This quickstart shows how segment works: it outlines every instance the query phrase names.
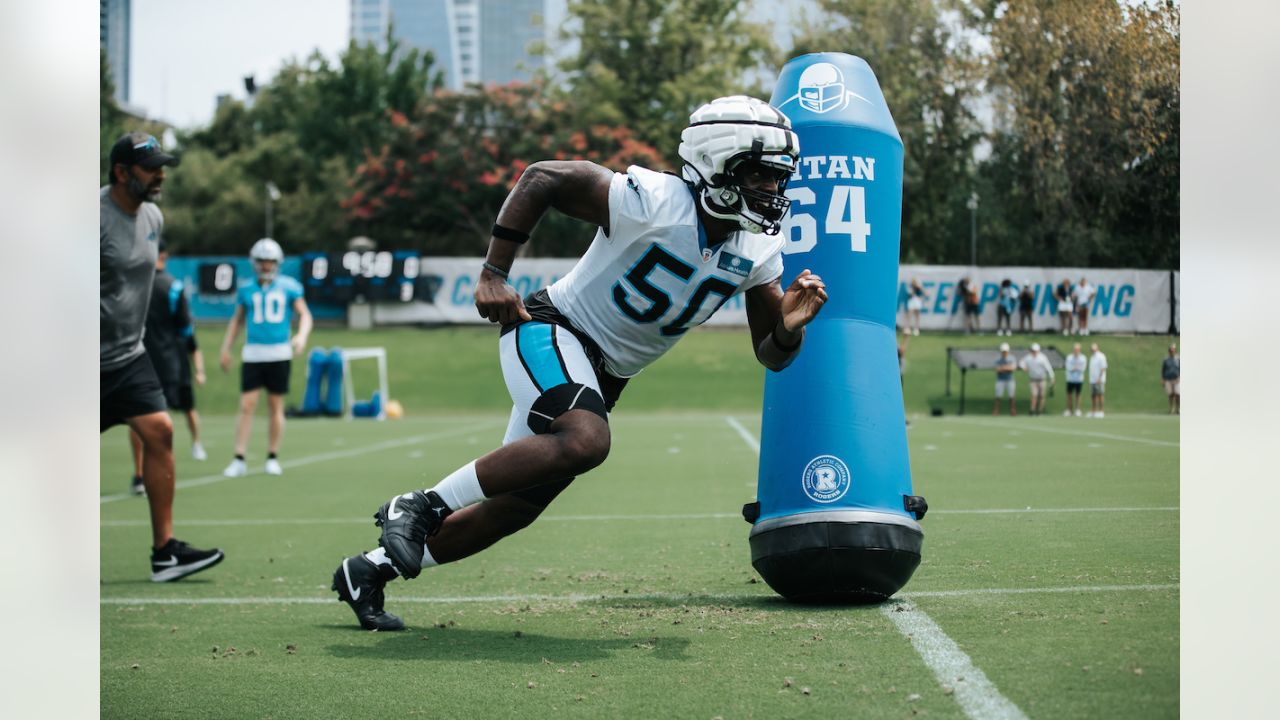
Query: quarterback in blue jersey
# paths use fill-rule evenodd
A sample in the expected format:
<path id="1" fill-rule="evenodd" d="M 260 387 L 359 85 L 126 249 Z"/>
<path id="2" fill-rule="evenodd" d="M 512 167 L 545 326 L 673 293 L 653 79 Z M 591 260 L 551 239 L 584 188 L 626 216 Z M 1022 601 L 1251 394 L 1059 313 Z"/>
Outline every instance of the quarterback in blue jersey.
<path id="1" fill-rule="evenodd" d="M 225 334 L 220 353 L 220 365 L 227 372 L 231 364 L 231 347 L 242 325 L 246 326 L 246 341 L 241 354 L 241 396 L 236 428 L 235 457 L 223 472 L 228 478 L 247 474 L 245 455 L 252 423 L 261 389 L 267 388 L 269 413 L 268 452 L 264 470 L 270 475 L 283 474 L 278 455 L 284 424 L 284 402 L 288 389 L 292 358 L 305 348 L 312 325 L 312 318 L 304 299 L 302 285 L 293 278 L 278 274 L 284 251 L 274 239 L 262 238 L 249 251 L 256 278 L 238 289 L 236 307 Z M 291 337 L 292 325 L 295 315 L 298 320 L 298 332 Z"/>
<path id="2" fill-rule="evenodd" d="M 532 164 L 514 186 L 498 215 L 475 294 L 479 315 L 502 325 L 499 345 L 504 378 L 514 405 L 503 445 L 458 469 L 432 488 L 395 496 L 374 515 L 382 529 L 378 549 L 346 558 L 334 573 L 333 587 L 367 630 L 400 630 L 404 622 L 384 610 L 384 587 L 393 577 L 415 578 L 424 568 L 465 558 L 528 526 L 573 479 L 603 463 L 611 448 L 609 413 L 628 381 L 734 296 L 744 295 L 756 359 L 771 371 L 784 369 L 800 350 L 806 325 L 816 317 L 827 298 L 823 280 L 805 269 L 783 291 L 780 226 L 790 202 L 783 193 L 799 159 L 799 142 L 785 114 L 767 103 L 744 95 L 717 99 L 693 112 L 678 151 L 686 164 L 680 177 L 633 166 L 620 174 L 587 161 L 545 161 Z M 567 276 L 523 299 L 506 280 L 520 245 L 550 208 L 600 227 L 589 249 Z"/>

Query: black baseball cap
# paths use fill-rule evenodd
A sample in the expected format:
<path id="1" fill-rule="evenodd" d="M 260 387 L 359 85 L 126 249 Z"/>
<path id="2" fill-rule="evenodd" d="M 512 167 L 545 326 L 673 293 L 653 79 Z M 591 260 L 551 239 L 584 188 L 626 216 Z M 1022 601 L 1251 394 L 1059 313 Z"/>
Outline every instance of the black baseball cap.
<path id="1" fill-rule="evenodd" d="M 137 165 L 150 169 L 166 165 L 171 166 L 177 166 L 181 163 L 178 157 L 164 153 L 158 140 L 150 134 L 135 131 L 127 133 L 117 140 L 113 146 L 110 155 L 110 163 L 113 168 L 116 164 Z"/>

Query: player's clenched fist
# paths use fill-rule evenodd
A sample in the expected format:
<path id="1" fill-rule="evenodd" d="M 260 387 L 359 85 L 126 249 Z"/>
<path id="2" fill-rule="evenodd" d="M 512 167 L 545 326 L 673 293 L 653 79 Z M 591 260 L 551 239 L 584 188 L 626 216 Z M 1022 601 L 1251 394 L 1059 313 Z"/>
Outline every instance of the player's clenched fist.
<path id="1" fill-rule="evenodd" d="M 478 281 L 475 293 L 475 303 L 480 316 L 492 322 L 507 324 L 518 320 L 530 320 L 531 317 L 525 308 L 518 292 L 497 275 L 484 271 Z"/>

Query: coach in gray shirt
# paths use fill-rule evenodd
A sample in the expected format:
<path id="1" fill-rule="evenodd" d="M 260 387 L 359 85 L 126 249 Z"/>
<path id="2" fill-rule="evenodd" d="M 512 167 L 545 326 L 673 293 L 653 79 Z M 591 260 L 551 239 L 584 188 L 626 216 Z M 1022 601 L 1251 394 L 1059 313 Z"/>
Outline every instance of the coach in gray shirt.
<path id="1" fill-rule="evenodd" d="M 163 391 L 142 342 L 163 219 L 157 204 L 165 177 L 165 167 L 179 164 L 175 156 L 164 153 L 157 139 L 144 133 L 134 132 L 122 136 L 111 149 L 109 184 L 100 190 L 100 432 L 120 423 L 127 424 L 143 441 L 144 464 L 143 481 L 149 502 L 153 539 L 151 559 L 153 582 L 173 581 L 217 564 L 224 557 L 221 550 L 197 550 L 173 537 L 172 506 L 175 489 L 172 421 L 167 413 Z"/>

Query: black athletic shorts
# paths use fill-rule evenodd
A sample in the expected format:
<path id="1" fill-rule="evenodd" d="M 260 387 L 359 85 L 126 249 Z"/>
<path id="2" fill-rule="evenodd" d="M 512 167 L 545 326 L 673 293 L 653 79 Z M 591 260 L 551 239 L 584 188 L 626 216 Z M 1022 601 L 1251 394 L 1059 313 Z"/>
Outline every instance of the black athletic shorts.
<path id="1" fill-rule="evenodd" d="M 174 385 L 166 385 L 163 389 L 165 399 L 169 409 L 186 412 L 195 409 L 194 394 L 191 384 L 176 384 Z"/>
<path id="2" fill-rule="evenodd" d="M 243 362 L 241 370 L 241 392 L 247 392 L 265 387 L 270 394 L 277 395 L 284 395 L 288 393 L 291 364 L 291 360 L 264 362 Z"/>
<path id="3" fill-rule="evenodd" d="M 1083 382 L 1066 382 L 1067 393 L 1081 394 L 1082 390 Z"/>
<path id="4" fill-rule="evenodd" d="M 128 419 L 166 410 L 165 396 L 159 380 L 147 355 L 142 354 L 122 367 L 100 372 L 100 433 Z"/>

